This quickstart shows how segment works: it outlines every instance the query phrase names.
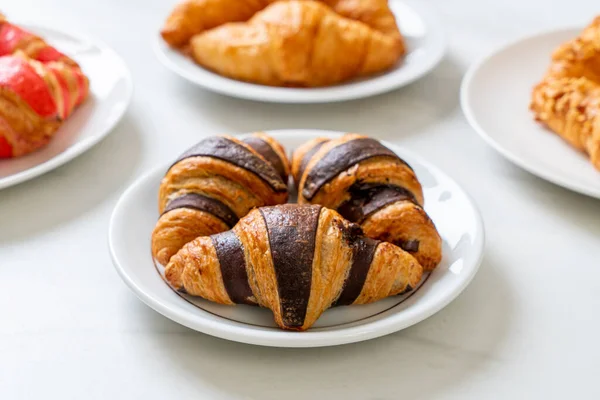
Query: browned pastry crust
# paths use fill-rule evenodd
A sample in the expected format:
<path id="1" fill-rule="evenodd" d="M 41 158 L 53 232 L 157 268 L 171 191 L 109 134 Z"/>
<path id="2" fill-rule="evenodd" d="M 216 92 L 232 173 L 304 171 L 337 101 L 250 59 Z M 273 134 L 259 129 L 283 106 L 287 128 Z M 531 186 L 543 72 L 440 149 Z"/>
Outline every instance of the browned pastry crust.
<path id="1" fill-rule="evenodd" d="M 421 186 L 413 170 L 395 154 L 375 140 L 358 134 L 348 134 L 340 138 L 332 140 L 321 138 L 313 140 L 300 147 L 294 152 L 292 162 L 292 172 L 298 188 L 298 203 L 303 204 L 309 203 L 319 204 L 336 210 L 345 218 L 360 225 L 367 236 L 396 244 L 412 254 L 426 270 L 433 270 L 441 260 L 442 254 L 440 237 L 433 223 L 422 208 L 424 200 Z"/>
<path id="2" fill-rule="evenodd" d="M 276 170 L 281 177 L 283 181 L 287 183 L 290 172 L 290 164 L 284 148 L 277 140 L 266 134 L 261 132 L 257 132 L 243 139 L 243 142 L 247 144 L 264 157 Z"/>
<path id="3" fill-rule="evenodd" d="M 552 55 L 552 62 L 546 76 L 548 78 L 563 78 L 568 77 L 575 78 L 584 77 L 600 85 L 600 16 L 594 19 L 582 32 L 580 36 L 563 44 L 554 51 Z"/>
<path id="4" fill-rule="evenodd" d="M 177 6 L 169 16 L 161 32 L 163 38 L 169 45 L 192 55 L 197 63 L 220 74 L 236 79 L 274 86 L 325 86 L 353 78 L 377 73 L 392 67 L 406 51 L 404 41 L 386 0 L 292 0 L 288 1 L 266 0 L 237 0 L 233 7 L 228 0 L 187 0 Z"/>
<path id="5" fill-rule="evenodd" d="M 12 156 L 17 157 L 31 152 L 46 145 L 60 126 L 62 122 L 59 118 L 45 118 L 36 113 L 28 104 L 25 100 L 7 88 L 0 86 L 0 139 L 4 139 L 12 147 Z"/>
<path id="6" fill-rule="evenodd" d="M 310 87 L 331 85 L 353 78 L 374 74 L 391 68 L 400 58 L 405 51 L 400 35 L 388 35 L 374 29 L 363 23 L 342 16 L 323 4 L 315 1 L 292 0 L 273 3 L 246 22 L 229 23 L 194 36 L 190 41 L 192 55 L 197 63 L 222 75 L 240 80 L 275 86 L 293 86 Z"/>
<path id="7" fill-rule="evenodd" d="M 252 208 L 285 203 L 288 197 L 287 185 L 287 176 L 289 164 L 283 147 L 272 138 L 262 133 L 257 133 L 245 139 L 257 146 L 266 154 L 267 158 L 249 144 L 230 136 L 219 136 L 206 138 L 185 153 L 170 168 L 163 179 L 159 191 L 159 211 L 161 215 L 152 234 L 152 249 L 154 257 L 163 265 L 186 243 L 199 236 L 204 236 L 222 232 L 233 227 L 241 217 L 245 216 Z M 282 157 L 277 164 L 283 167 L 279 172 L 266 158 L 272 159 L 276 156 Z M 281 170 L 285 174 L 286 179 L 284 183 Z"/>
<path id="8" fill-rule="evenodd" d="M 165 278 L 177 290 L 223 304 L 257 304 L 272 310 L 277 325 L 284 329 L 304 331 L 309 328 L 327 308 L 338 305 L 364 304 L 409 291 L 416 287 L 422 276 L 422 267 L 411 255 L 392 244 L 373 240 L 363 236 L 358 226 L 348 222 L 336 212 L 317 205 L 287 205 L 255 209 L 240 220 L 233 230 L 207 237 L 198 237 L 184 246 L 170 261 L 165 270 Z"/>
<path id="9" fill-rule="evenodd" d="M 534 88 L 531 106 L 536 115 L 536 120 L 544 124 L 557 133 L 566 141 L 575 148 L 587 154 L 595 167 L 600 170 L 600 85 L 594 83 L 586 78 L 562 78 L 545 80 Z"/>
<path id="10" fill-rule="evenodd" d="M 244 21 L 248 19 L 258 11 L 267 6 L 272 0 L 238 0 L 235 5 L 232 5 L 231 0 L 187 0 L 177 5 L 168 17 L 161 31 L 162 38 L 170 45 L 174 47 L 180 47 L 186 45 L 193 36 L 207 30 L 229 22 Z"/>
<path id="11" fill-rule="evenodd" d="M 537 121 L 542 123 L 560 136 L 575 148 L 586 153 L 595 167 L 600 170 L 600 119 L 597 115 L 600 111 L 600 17 L 597 17 L 577 38 L 565 43 L 555 50 L 552 56 L 552 63 L 542 81 L 534 87 L 530 107 L 534 114 Z"/>
<path id="12" fill-rule="evenodd" d="M 187 45 L 193 36 L 227 23 L 246 21 L 269 5 L 280 0 L 237 0 L 233 7 L 230 0 L 186 0 L 176 6 L 167 19 L 161 31 L 162 38 L 170 45 L 174 47 L 181 47 Z M 389 7 L 387 0 L 321 0 L 341 16 L 358 21 L 386 35 L 397 37 L 403 48 L 403 41 L 394 16 Z"/>

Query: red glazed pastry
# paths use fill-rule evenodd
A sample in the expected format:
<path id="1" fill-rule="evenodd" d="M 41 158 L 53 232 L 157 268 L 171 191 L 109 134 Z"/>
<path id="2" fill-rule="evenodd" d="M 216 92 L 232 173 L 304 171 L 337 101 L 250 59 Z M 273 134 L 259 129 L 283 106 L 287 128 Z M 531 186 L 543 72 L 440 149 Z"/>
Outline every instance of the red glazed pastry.
<path id="1" fill-rule="evenodd" d="M 19 50 L 24 52 L 29 57 L 41 62 L 45 63 L 53 61 L 59 61 L 73 66 L 77 66 L 76 62 L 45 42 L 43 39 L 26 30 L 7 21 L 5 17 L 0 14 L 0 56 L 12 54 Z"/>
<path id="2" fill-rule="evenodd" d="M 61 122 L 71 114 L 75 108 L 84 101 L 88 94 L 88 81 L 79 68 L 61 62 L 53 61 L 46 64 L 31 59 L 22 53 L 0 57 L 0 158 L 17 157 L 32 152 L 45 145 L 60 126 Z"/>
<path id="3" fill-rule="evenodd" d="M 89 83 L 87 78 L 83 73 L 76 62 L 51 46 L 41 38 L 9 22 L 0 13 L 0 158 L 17 157 L 34 151 L 47 144 L 60 125 L 88 97 Z"/>

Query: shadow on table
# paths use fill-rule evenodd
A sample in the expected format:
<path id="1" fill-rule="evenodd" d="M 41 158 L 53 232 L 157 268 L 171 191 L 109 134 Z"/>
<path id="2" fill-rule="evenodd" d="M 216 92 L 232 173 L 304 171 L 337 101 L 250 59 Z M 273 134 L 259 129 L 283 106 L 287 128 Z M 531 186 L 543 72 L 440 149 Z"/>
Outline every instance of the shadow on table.
<path id="1" fill-rule="evenodd" d="M 548 208 L 548 219 L 560 219 L 562 223 L 571 223 L 574 230 L 584 230 L 593 237 L 600 238 L 600 200 L 570 190 L 554 184 L 528 172 L 513 164 L 495 152 L 489 151 L 496 157 L 503 161 L 502 168 L 509 173 L 511 179 L 518 182 L 518 190 L 527 198 L 528 202 Z M 576 247 L 576 243 L 572 243 L 567 235 L 564 242 Z"/>
<path id="2" fill-rule="evenodd" d="M 10 229 L 0 229 L 0 242 L 19 241 L 31 234 L 39 234 L 51 230 L 58 224 L 66 222 L 92 210 L 112 195 L 120 191 L 133 174 L 141 154 L 141 133 L 132 119 L 127 114 L 110 135 L 97 145 L 74 160 L 46 174 L 29 181 L 1 191 L 0 216 L 1 225 Z"/>
<path id="3" fill-rule="evenodd" d="M 209 387 L 234 398 L 291 399 L 333 398 L 362 399 L 433 398 L 455 386 L 468 385 L 479 371 L 494 367 L 501 362 L 499 348 L 511 328 L 514 305 L 511 301 L 511 292 L 501 266 L 495 263 L 493 255 L 489 254 L 480 271 L 468 289 L 448 307 L 429 319 L 401 332 L 366 342 L 336 347 L 307 349 L 282 349 L 261 347 L 229 342 L 186 330 L 151 336 L 156 342 L 153 346 L 160 364 L 186 386 Z M 147 322 L 157 328 L 148 331 L 164 331 L 165 319 L 148 309 Z"/>
<path id="4" fill-rule="evenodd" d="M 298 128 L 336 130 L 369 134 L 382 139 L 397 139 L 416 133 L 434 123 L 439 123 L 459 109 L 459 89 L 463 71 L 459 65 L 450 57 L 446 57 L 430 74 L 407 86 L 388 93 L 359 100 L 326 104 L 283 104 L 248 101 L 208 92 L 179 79 L 177 85 L 181 87 L 174 89 L 187 105 L 193 109 L 202 109 L 229 128 L 230 133 L 237 133 L 261 130 L 284 129 Z M 231 118 L 233 112 L 236 118 Z"/>

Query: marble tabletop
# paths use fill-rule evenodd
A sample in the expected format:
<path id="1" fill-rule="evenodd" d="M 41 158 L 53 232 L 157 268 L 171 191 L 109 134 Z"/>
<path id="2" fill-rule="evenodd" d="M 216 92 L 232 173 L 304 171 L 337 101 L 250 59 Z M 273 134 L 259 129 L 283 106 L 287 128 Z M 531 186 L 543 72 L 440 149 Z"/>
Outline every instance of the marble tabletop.
<path id="1" fill-rule="evenodd" d="M 5 399 L 321 399 L 507 399 L 600 398 L 600 386 L 595 382 L 600 371 L 600 256 L 600 201 L 559 188 L 513 166 L 477 137 L 463 116 L 458 101 L 459 84 L 468 65 L 497 46 L 524 35 L 559 26 L 584 26 L 600 9 L 596 1 L 524 1 L 424 0 L 441 17 L 450 46 L 445 60 L 427 77 L 401 90 L 368 99 L 328 105 L 273 105 L 227 98 L 195 88 L 163 67 L 152 52 L 152 41 L 173 0 L 22 0 L 2 2 L 0 9 L 12 18 L 39 22 L 86 33 L 105 41 L 125 59 L 134 76 L 135 92 L 129 112 L 113 133 L 96 147 L 65 166 L 32 181 L 0 191 L 0 398 Z M 484 216 L 488 241 L 484 263 L 470 286 L 452 304 L 434 316 L 404 331 L 371 341 L 346 346 L 312 349 L 277 349 L 238 344 L 200 334 L 168 320 L 144 305 L 121 281 L 112 266 L 107 247 L 108 218 L 121 192 L 137 177 L 158 163 L 164 163 L 205 134 L 299 127 L 364 132 L 409 148 L 441 167 L 470 192 Z"/>

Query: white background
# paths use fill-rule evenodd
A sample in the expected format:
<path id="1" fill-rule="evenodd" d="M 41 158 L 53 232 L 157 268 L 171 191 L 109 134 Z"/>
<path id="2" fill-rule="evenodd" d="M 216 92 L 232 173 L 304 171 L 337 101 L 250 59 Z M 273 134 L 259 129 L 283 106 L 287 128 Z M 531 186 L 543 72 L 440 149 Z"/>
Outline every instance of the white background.
<path id="1" fill-rule="evenodd" d="M 431 75 L 404 89 L 373 98 L 340 104 L 307 106 L 262 104 L 232 99 L 202 91 L 167 71 L 156 59 L 150 46 L 173 1 L 153 0 L 3 0 L 0 9 L 13 19 L 33 21 L 90 34 L 105 41 L 124 57 L 134 76 L 135 92 L 131 109 L 113 134 L 89 152 L 69 164 L 35 180 L 0 192 L 0 399 L 255 399 L 443 399 L 600 398 L 600 319 L 600 201 L 575 194 L 545 182 L 511 165 L 481 141 L 467 124 L 458 105 L 459 83 L 468 65 L 497 46 L 524 35 L 559 26 L 585 25 L 600 9 L 596 1 L 507 0 L 503 1 L 448 0 L 426 1 L 441 17 L 450 45 L 447 57 Z M 122 283 L 112 267 L 107 248 L 108 218 L 117 199 L 130 182 L 153 166 L 168 161 L 203 135 L 268 129 L 304 127 L 363 132 L 405 146 L 437 164 L 466 188 L 480 207 L 485 221 L 488 241 L 484 264 L 467 291 L 443 311 L 412 328 L 377 340 L 334 348 L 287 350 L 237 344 L 199 334 L 175 324 L 143 305 Z"/>

